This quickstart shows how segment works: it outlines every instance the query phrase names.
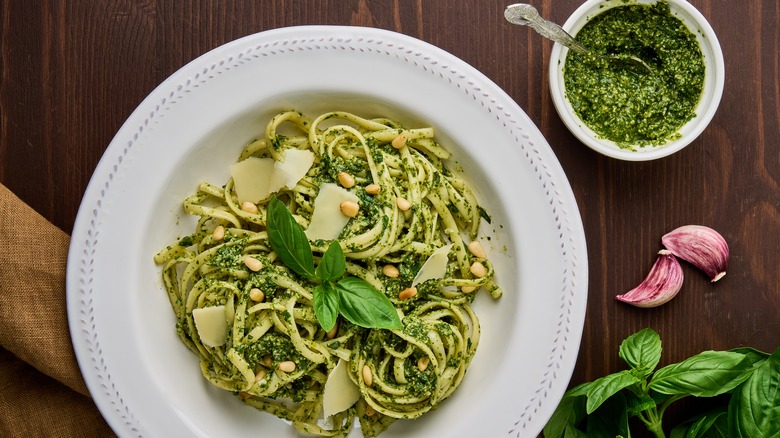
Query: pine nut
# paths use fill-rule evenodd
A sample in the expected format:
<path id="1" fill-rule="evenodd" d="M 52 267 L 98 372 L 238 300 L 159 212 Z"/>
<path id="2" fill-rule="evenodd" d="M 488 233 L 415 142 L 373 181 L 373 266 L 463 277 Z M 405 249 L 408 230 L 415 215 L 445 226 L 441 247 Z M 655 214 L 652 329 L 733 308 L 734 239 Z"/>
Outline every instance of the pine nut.
<path id="1" fill-rule="evenodd" d="M 391 264 L 386 264 L 382 269 L 383 274 L 388 277 L 391 278 L 397 278 L 400 274 L 400 273 L 399 269 L 395 266 Z"/>
<path id="2" fill-rule="evenodd" d="M 487 275 L 487 269 L 481 262 L 477 261 L 470 266 L 470 272 L 475 276 L 479 278 L 481 278 Z"/>
<path id="3" fill-rule="evenodd" d="M 271 368 L 273 364 L 272 362 L 272 358 L 270 354 L 266 354 L 260 359 L 261 364 L 268 368 Z"/>
<path id="4" fill-rule="evenodd" d="M 251 271 L 256 272 L 260 271 L 263 267 L 263 265 L 261 261 L 253 257 L 249 256 L 248 256 L 244 258 L 244 263 Z"/>
<path id="5" fill-rule="evenodd" d="M 357 203 L 350 201 L 345 201 L 340 204 L 340 209 L 343 214 L 348 217 L 356 217 L 359 211 L 359 206 Z"/>
<path id="6" fill-rule="evenodd" d="M 467 294 L 470 293 L 474 292 L 476 289 L 476 287 L 474 286 L 462 286 L 461 289 L 462 292 Z"/>
<path id="7" fill-rule="evenodd" d="M 366 386 L 372 386 L 373 380 L 373 378 L 370 367 L 368 365 L 364 365 L 362 369 L 362 377 L 364 382 Z"/>
<path id="8" fill-rule="evenodd" d="M 212 237 L 213 241 L 221 241 L 225 236 L 225 230 L 224 226 L 220 225 L 213 230 Z"/>
<path id="9" fill-rule="evenodd" d="M 428 356 L 422 356 L 418 359 L 417 363 L 417 367 L 420 372 L 424 372 L 427 368 L 430 362 L 430 357 Z"/>
<path id="10" fill-rule="evenodd" d="M 481 244 L 478 240 L 475 240 L 468 244 L 468 248 L 472 255 L 478 258 L 483 259 L 487 258 L 486 252 Z"/>
<path id="11" fill-rule="evenodd" d="M 338 321 L 331 330 L 326 333 L 327 340 L 328 339 L 334 339 L 336 335 L 338 332 L 339 326 Z"/>
<path id="12" fill-rule="evenodd" d="M 410 209 L 411 208 L 411 204 L 409 201 L 402 197 L 398 197 L 396 201 L 396 204 L 398 208 L 402 211 L 406 211 Z"/>
<path id="13" fill-rule="evenodd" d="M 376 412 L 374 408 L 372 406 L 368 405 L 367 405 L 365 409 L 365 415 L 369 417 L 371 417 L 376 414 Z"/>
<path id="14" fill-rule="evenodd" d="M 398 149 L 399 149 L 403 148 L 406 144 L 407 140 L 407 136 L 404 134 L 400 134 L 392 140 L 392 144 L 393 148 Z"/>
<path id="15" fill-rule="evenodd" d="M 411 287 L 406 289 L 405 289 L 398 294 L 398 298 L 402 300 L 406 300 L 411 298 L 417 295 L 417 291 L 418 292 L 416 287 Z"/>
<path id="16" fill-rule="evenodd" d="M 374 184 L 373 183 L 368 185 L 365 188 L 365 192 L 370 195 L 375 195 L 380 193 L 381 189 L 380 185 Z"/>
<path id="17" fill-rule="evenodd" d="M 249 298 L 256 302 L 261 302 L 264 300 L 265 296 L 261 289 L 257 288 L 252 288 L 249 293 Z"/>
<path id="18" fill-rule="evenodd" d="M 249 393 L 242 391 L 238 393 L 238 396 L 241 400 L 245 400 L 253 396 Z"/>
<path id="19" fill-rule="evenodd" d="M 355 179 L 351 175 L 343 171 L 338 173 L 338 180 L 343 187 L 349 189 L 347 188 L 352 188 L 355 184 Z"/>
<path id="20" fill-rule="evenodd" d="M 252 214 L 257 214 L 259 210 L 258 209 L 257 205 L 253 203 L 248 201 L 244 201 L 241 205 L 240 207 L 242 211 Z"/>
<path id="21" fill-rule="evenodd" d="M 295 370 L 296 366 L 295 362 L 291 361 L 283 361 L 285 362 L 280 362 L 277 367 L 279 370 L 284 372 L 289 373 Z"/>
<path id="22" fill-rule="evenodd" d="M 255 381 L 259 381 L 263 379 L 264 379 L 267 374 L 267 371 L 263 368 L 262 368 L 256 373 L 255 377 Z"/>

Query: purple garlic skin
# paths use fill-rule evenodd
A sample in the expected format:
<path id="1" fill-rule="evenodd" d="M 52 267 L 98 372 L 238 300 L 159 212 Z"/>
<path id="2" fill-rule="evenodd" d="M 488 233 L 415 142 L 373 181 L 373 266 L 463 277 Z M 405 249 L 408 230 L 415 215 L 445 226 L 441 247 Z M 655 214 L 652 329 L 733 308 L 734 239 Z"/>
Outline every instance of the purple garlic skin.
<path id="1" fill-rule="evenodd" d="M 671 252 L 667 250 L 662 250 L 658 252 L 658 256 L 648 275 L 638 286 L 624 294 L 615 296 L 617 300 L 639 307 L 644 308 L 657 307 L 667 302 L 676 296 L 681 289 L 683 282 L 683 273 L 682 268 L 679 262 Z"/>
<path id="2" fill-rule="evenodd" d="M 725 276 L 729 257 L 729 248 L 724 238 L 716 231 L 708 227 L 699 225 L 686 225 L 673 230 L 662 237 L 662 242 L 665 248 L 681 259 L 687 261 L 705 272 L 713 283 Z"/>

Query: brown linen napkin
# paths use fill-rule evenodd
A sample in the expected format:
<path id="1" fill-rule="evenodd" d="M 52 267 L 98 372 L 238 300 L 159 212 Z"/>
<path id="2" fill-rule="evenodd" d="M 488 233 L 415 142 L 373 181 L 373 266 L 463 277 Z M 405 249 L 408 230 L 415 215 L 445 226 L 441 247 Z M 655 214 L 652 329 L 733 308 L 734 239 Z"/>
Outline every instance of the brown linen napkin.
<path id="1" fill-rule="evenodd" d="M 0 361 L 0 437 L 99 437 L 114 436 L 91 399 L 78 367 L 69 334 L 66 310 L 65 277 L 69 239 L 68 235 L 47 221 L 0 183 L 0 252 Z"/>

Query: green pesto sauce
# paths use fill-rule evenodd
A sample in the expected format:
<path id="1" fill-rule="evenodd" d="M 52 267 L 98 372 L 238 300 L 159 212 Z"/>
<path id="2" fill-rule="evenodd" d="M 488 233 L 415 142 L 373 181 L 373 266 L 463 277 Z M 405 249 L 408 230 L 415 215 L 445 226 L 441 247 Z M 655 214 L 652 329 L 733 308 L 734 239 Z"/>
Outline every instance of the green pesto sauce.
<path id="1" fill-rule="evenodd" d="M 244 239 L 236 239 L 234 244 L 232 240 L 218 249 L 214 255 L 209 259 L 208 264 L 214 266 L 226 268 L 239 268 L 243 266 L 243 253 L 246 243 Z"/>
<path id="2" fill-rule="evenodd" d="M 678 130 L 693 117 L 703 89 L 705 70 L 703 56 L 696 38 L 670 10 L 666 2 L 661 1 L 653 5 L 630 5 L 614 7 L 591 18 L 575 36 L 582 44 L 598 53 L 625 56 L 636 56 L 650 65 L 652 72 L 648 74 L 638 74 L 607 60 L 589 57 L 569 51 L 564 69 L 564 78 L 566 95 L 576 113 L 585 124 L 600 136 L 613 141 L 624 148 L 664 144 L 679 137 Z"/>

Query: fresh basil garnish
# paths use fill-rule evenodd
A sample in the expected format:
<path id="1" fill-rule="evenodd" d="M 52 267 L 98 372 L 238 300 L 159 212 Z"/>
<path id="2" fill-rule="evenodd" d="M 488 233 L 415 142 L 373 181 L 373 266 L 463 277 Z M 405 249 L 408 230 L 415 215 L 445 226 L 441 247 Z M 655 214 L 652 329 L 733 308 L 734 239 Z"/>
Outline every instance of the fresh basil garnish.
<path id="1" fill-rule="evenodd" d="M 312 250 L 305 233 L 284 204 L 275 197 L 272 197 L 268 205 L 267 224 L 267 232 L 270 245 L 284 264 L 300 276 L 311 280 L 315 278 L 314 264 Z"/>
<path id="2" fill-rule="evenodd" d="M 364 327 L 391 329 L 401 329 L 402 325 L 393 305 L 386 296 L 364 280 L 356 277 L 347 277 L 337 282 L 336 287 L 339 291 L 339 311 L 348 320 L 354 324 Z"/>
<path id="3" fill-rule="evenodd" d="M 336 281 L 344 275 L 346 268 L 346 262 L 344 254 L 338 241 L 333 241 L 323 255 L 315 271 L 317 278 L 324 282 L 331 282 Z"/>
<path id="4" fill-rule="evenodd" d="M 324 330 L 329 331 L 334 327 L 339 313 L 339 293 L 331 282 L 326 282 L 316 286 L 313 295 L 313 305 L 316 317 L 320 325 Z"/>
<path id="5" fill-rule="evenodd" d="M 271 246 L 283 263 L 298 275 L 316 283 L 313 294 L 313 305 L 315 314 L 320 325 L 324 330 L 329 331 L 334 327 L 339 313 L 349 321 L 364 328 L 399 329 L 403 327 L 392 303 L 386 296 L 363 279 L 352 276 L 344 277 L 346 270 L 346 258 L 338 241 L 332 241 L 315 270 L 313 252 L 305 233 L 284 204 L 273 196 L 268 204 L 267 227 L 268 239 Z"/>

